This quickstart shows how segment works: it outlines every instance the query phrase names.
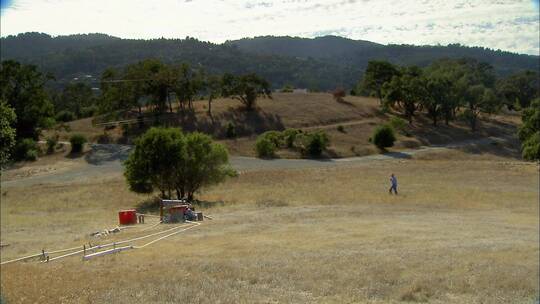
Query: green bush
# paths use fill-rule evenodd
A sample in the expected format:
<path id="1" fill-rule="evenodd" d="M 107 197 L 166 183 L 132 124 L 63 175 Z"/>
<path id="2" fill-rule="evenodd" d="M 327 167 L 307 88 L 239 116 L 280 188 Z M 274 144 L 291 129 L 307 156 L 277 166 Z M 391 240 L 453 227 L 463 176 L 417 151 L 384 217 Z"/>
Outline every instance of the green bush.
<path id="1" fill-rule="evenodd" d="M 385 148 L 393 146 L 396 139 L 394 132 L 394 129 L 389 125 L 384 125 L 378 126 L 375 130 L 372 137 L 372 141 L 379 149 L 384 150 Z"/>
<path id="2" fill-rule="evenodd" d="M 287 148 L 293 148 L 295 144 L 296 138 L 297 140 L 298 135 L 302 133 L 302 131 L 297 129 L 287 129 L 282 132 L 281 136 L 284 143 Z"/>
<path id="3" fill-rule="evenodd" d="M 91 117 L 92 117 L 98 113 L 98 107 L 94 105 L 92 106 L 85 107 L 81 109 L 80 115 L 82 118 Z"/>
<path id="4" fill-rule="evenodd" d="M 257 138 L 257 139 L 255 147 L 256 149 L 257 156 L 263 158 L 267 158 L 274 157 L 277 147 L 273 141 L 269 138 L 263 135 L 262 135 Z"/>
<path id="5" fill-rule="evenodd" d="M 14 150 L 14 159 L 17 160 L 29 160 L 31 161 L 36 160 L 39 153 L 39 148 L 37 144 L 33 139 L 29 138 L 25 138 L 17 142 L 17 143 Z"/>
<path id="6" fill-rule="evenodd" d="M 394 130 L 395 130 L 399 132 L 403 132 L 405 129 L 407 125 L 407 121 L 401 118 L 395 116 L 391 118 L 389 123 L 392 128 L 393 126 Z"/>
<path id="7" fill-rule="evenodd" d="M 328 147 L 329 143 L 329 139 L 326 133 L 322 131 L 319 131 L 311 134 L 304 135 L 304 143 L 303 152 L 307 155 L 313 157 L 320 157 L 323 151 Z"/>
<path id="8" fill-rule="evenodd" d="M 268 131 L 259 136 L 261 136 L 264 137 L 268 139 L 273 142 L 277 149 L 278 148 L 284 145 L 283 135 L 281 132 L 277 131 Z"/>
<path id="9" fill-rule="evenodd" d="M 282 93 L 292 93 L 294 91 L 294 87 L 291 85 L 288 84 L 284 86 L 281 90 Z"/>
<path id="10" fill-rule="evenodd" d="M 85 136 L 81 134 L 75 134 L 70 137 L 71 149 L 71 153 L 79 153 L 83 151 L 83 147 L 87 140 Z"/>
<path id="11" fill-rule="evenodd" d="M 55 135 L 47 138 L 46 140 L 47 150 L 47 154 L 51 154 L 55 152 L 56 147 L 58 143 L 58 139 L 59 137 L 56 133 Z"/>
<path id="12" fill-rule="evenodd" d="M 62 122 L 66 122 L 73 121 L 75 118 L 74 112 L 73 114 L 72 112 L 65 110 L 58 112 L 55 117 L 56 120 Z"/>
<path id="13" fill-rule="evenodd" d="M 226 131 L 226 137 L 229 138 L 235 138 L 237 134 L 236 133 L 236 129 L 234 124 L 230 122 L 227 124 Z"/>
<path id="14" fill-rule="evenodd" d="M 37 160 L 39 152 L 36 150 L 28 150 L 25 157 L 25 160 L 29 161 L 33 161 Z"/>
<path id="15" fill-rule="evenodd" d="M 338 131 L 342 133 L 345 133 L 345 129 L 343 125 L 339 125 L 337 128 Z"/>

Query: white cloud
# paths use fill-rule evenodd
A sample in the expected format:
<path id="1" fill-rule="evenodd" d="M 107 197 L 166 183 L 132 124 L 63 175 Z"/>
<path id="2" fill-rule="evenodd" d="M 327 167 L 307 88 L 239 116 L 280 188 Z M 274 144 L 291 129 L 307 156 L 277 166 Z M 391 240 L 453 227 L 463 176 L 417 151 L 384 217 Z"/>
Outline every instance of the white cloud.
<path id="1" fill-rule="evenodd" d="M 458 43 L 539 55 L 539 13 L 532 0 L 505 1 L 480 0 L 472 1 L 462 0 L 448 1 L 442 0 L 420 1 L 371 0 L 186 0 L 139 1 L 135 0 L 15 0 L 13 8 L 6 9 L 2 12 L 1 25 L 2 36 L 29 31 L 45 32 L 54 35 L 100 32 L 126 38 L 181 38 L 188 36 L 215 42 L 264 35 L 285 35 L 311 37 L 326 33 L 383 43 L 436 44 Z"/>

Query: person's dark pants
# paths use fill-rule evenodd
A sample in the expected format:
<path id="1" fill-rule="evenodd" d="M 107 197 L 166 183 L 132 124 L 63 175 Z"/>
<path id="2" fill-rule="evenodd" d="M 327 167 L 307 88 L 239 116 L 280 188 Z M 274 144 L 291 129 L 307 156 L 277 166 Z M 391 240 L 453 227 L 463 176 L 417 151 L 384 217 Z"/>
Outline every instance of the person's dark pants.
<path id="1" fill-rule="evenodd" d="M 397 185 L 392 185 L 389 190 L 389 194 L 393 193 L 392 192 L 392 189 L 396 195 L 398 194 L 397 189 Z"/>

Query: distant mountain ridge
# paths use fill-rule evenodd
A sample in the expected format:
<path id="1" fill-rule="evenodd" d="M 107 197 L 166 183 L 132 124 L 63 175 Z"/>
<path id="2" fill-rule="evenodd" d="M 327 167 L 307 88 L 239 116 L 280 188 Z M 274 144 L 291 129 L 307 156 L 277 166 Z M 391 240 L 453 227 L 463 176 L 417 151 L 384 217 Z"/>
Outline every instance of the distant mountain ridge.
<path id="1" fill-rule="evenodd" d="M 202 68 L 211 73 L 241 73 L 254 72 L 268 79 L 276 89 L 287 84 L 315 90 L 329 90 L 339 86 L 352 87 L 360 79 L 369 60 L 387 60 L 396 64 L 425 66 L 440 58 L 455 58 L 468 57 L 491 63 L 499 75 L 507 75 L 524 69 L 539 70 L 539 57 L 492 50 L 479 47 L 467 47 L 459 45 L 436 46 L 384 45 L 362 40 L 355 40 L 334 36 L 327 36 L 315 38 L 281 37 L 270 36 L 240 39 L 219 44 L 200 41 L 194 38 L 176 39 L 124 39 L 102 34 L 85 34 L 53 37 L 42 33 L 25 33 L 20 35 L 0 38 L 0 56 L 2 60 L 10 59 L 37 65 L 44 71 L 52 73 L 59 80 L 68 80 L 81 75 L 90 74 L 98 77 L 108 67 L 120 68 L 126 65 L 148 58 L 156 58 L 168 63 L 186 62 L 197 68 Z"/>
<path id="2" fill-rule="evenodd" d="M 383 45 L 368 41 L 362 40 L 356 40 L 335 36 L 326 36 L 314 38 L 305 38 L 285 36 L 278 37 L 270 36 L 262 36 L 264 37 L 247 38 L 231 41 L 227 41 L 226 44 L 235 45 L 245 51 L 263 54 L 270 54 L 297 57 L 311 57 L 320 59 L 346 55 L 357 52 L 361 52 L 368 49 L 380 49 L 385 47 Z"/>
<path id="3" fill-rule="evenodd" d="M 263 36 L 265 37 L 246 38 L 225 43 L 236 46 L 247 52 L 260 54 L 289 56 L 305 58 L 309 57 L 330 60 L 335 63 L 365 67 L 368 61 L 374 59 L 386 60 L 401 65 L 413 65 L 425 66 L 435 60 L 442 58 L 456 58 L 469 57 L 492 64 L 497 72 L 502 75 L 506 75 L 516 71 L 526 69 L 537 70 L 539 66 L 539 56 L 520 54 L 497 50 L 493 50 L 481 47 L 469 47 L 458 44 L 452 44 L 445 46 L 433 46 L 397 45 L 393 44 L 385 45 L 363 40 L 356 40 L 335 36 L 328 36 L 313 38 L 285 37 Z"/>

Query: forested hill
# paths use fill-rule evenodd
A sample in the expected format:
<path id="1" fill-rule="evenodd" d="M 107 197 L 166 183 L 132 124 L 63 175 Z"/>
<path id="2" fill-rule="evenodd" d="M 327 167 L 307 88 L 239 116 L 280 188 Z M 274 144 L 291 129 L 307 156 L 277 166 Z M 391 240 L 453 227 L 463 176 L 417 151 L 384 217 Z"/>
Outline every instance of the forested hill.
<path id="1" fill-rule="evenodd" d="M 257 54 L 278 55 L 302 58 L 313 58 L 337 64 L 348 65 L 365 68 L 369 60 L 376 59 L 384 60 L 401 65 L 414 65 L 425 66 L 437 59 L 444 58 L 461 58 L 466 57 L 489 63 L 494 66 L 497 73 L 504 76 L 523 69 L 538 70 L 539 57 L 535 56 L 518 54 L 496 50 L 487 49 L 482 47 L 468 47 L 457 44 L 444 46 L 384 45 L 362 40 L 354 40 L 333 36 L 327 36 L 310 39 L 306 38 L 264 36 L 266 37 L 247 38 L 227 42 L 227 44 L 233 45 L 244 51 Z"/>
<path id="2" fill-rule="evenodd" d="M 455 45 L 445 47 L 439 46 L 430 46 L 382 45 L 366 41 L 358 41 L 331 36 L 312 39 L 285 37 L 263 37 L 230 41 L 223 44 L 204 42 L 192 38 L 180 39 L 160 39 L 144 40 L 122 39 L 102 34 L 75 35 L 54 37 L 39 33 L 25 33 L 0 39 L 0 56 L 2 60 L 12 59 L 37 65 L 44 71 L 52 73 L 58 80 L 67 79 L 88 74 L 98 77 L 106 67 L 121 67 L 146 58 L 156 58 L 168 63 L 185 62 L 204 69 L 210 73 L 241 73 L 254 72 L 268 79 L 275 88 L 290 84 L 298 87 L 322 90 L 332 89 L 340 85 L 351 88 L 361 76 L 369 60 L 380 59 L 400 64 L 425 66 L 434 60 L 444 57 L 471 57 L 492 64 L 499 75 L 505 75 L 524 69 L 538 70 L 538 56 L 521 55 L 481 48 L 472 48 Z"/>

